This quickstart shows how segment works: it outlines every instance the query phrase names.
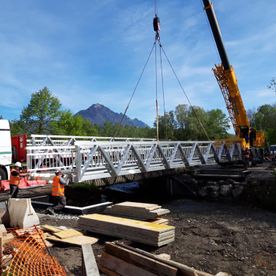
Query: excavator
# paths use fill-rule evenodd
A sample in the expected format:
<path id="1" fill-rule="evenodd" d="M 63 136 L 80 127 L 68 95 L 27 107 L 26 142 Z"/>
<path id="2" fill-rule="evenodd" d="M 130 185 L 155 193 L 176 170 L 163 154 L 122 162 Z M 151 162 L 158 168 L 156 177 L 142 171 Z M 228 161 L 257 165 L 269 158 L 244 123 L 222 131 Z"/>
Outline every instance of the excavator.
<path id="1" fill-rule="evenodd" d="M 221 60 L 221 64 L 217 65 L 213 68 L 213 72 L 221 90 L 224 98 L 229 115 L 231 121 L 237 138 L 241 140 L 241 145 L 243 150 L 248 150 L 262 148 L 265 146 L 265 136 L 263 131 L 257 131 L 253 128 L 250 125 L 239 89 L 237 80 L 234 69 L 230 64 L 228 58 L 223 42 L 222 37 L 216 16 L 214 10 L 212 3 L 208 0 L 202 0 L 204 5 L 208 20 L 209 21 L 214 38 Z"/>

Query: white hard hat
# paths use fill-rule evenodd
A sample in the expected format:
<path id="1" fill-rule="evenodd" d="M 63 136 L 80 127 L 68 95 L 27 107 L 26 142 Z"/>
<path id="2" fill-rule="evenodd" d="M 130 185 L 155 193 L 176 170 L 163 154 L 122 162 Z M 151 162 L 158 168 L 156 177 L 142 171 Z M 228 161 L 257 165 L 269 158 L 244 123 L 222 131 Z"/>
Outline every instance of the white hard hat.
<path id="1" fill-rule="evenodd" d="M 22 167 L 22 166 L 21 162 L 16 162 L 14 165 L 17 167 Z"/>

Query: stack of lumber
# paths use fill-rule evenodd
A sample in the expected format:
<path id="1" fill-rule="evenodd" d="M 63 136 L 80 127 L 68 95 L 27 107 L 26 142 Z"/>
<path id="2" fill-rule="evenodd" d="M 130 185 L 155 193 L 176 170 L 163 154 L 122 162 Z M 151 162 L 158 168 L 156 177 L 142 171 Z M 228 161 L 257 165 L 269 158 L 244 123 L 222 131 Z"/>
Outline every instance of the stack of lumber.
<path id="1" fill-rule="evenodd" d="M 78 245 L 80 246 L 86 244 L 92 244 L 96 243 L 99 239 L 92 237 L 83 235 L 82 233 L 76 230 L 72 229 L 66 229 L 48 225 L 42 225 L 41 227 L 46 233 L 45 234 L 45 238 L 50 241 L 53 242 L 58 242 L 68 244 Z"/>
<path id="2" fill-rule="evenodd" d="M 110 236 L 122 238 L 154 246 L 161 246 L 169 243 L 174 241 L 175 235 L 175 228 L 172 226 L 165 225 L 142 221 L 112 216 L 99 214 L 92 214 L 90 215 L 85 215 L 80 217 L 78 221 L 78 225 L 80 229 Z"/>
<path id="3" fill-rule="evenodd" d="M 146 221 L 150 222 L 158 224 L 162 224 L 167 225 L 169 224 L 168 219 L 162 218 L 157 218 L 159 219 L 152 220 L 148 220 Z"/>
<path id="4" fill-rule="evenodd" d="M 165 215 L 171 212 L 167 209 L 163 209 L 160 205 L 154 204 L 135 202 L 130 202 L 126 201 L 121 203 L 115 204 L 106 208 L 104 212 L 106 214 L 122 217 L 133 218 L 131 219 L 148 220 L 154 220 L 158 219 L 161 215 Z"/>
<path id="5" fill-rule="evenodd" d="M 102 272 L 108 276 L 120 275 L 125 276 L 131 275 L 140 276 L 146 276 L 161 275 L 174 276 L 178 275 L 183 276 L 212 276 L 212 274 L 206 273 L 195 269 L 180 263 L 154 255 L 145 251 L 122 244 L 118 243 L 105 243 L 105 250 L 101 256 L 98 263 L 99 268 Z M 230 274 L 221 273 L 216 275 L 226 276 Z"/>
<path id="6" fill-rule="evenodd" d="M 11 233 L 8 233 L 4 224 L 0 224 L 0 234 L 1 244 L 3 245 L 9 242 L 14 239 L 15 236 Z"/>

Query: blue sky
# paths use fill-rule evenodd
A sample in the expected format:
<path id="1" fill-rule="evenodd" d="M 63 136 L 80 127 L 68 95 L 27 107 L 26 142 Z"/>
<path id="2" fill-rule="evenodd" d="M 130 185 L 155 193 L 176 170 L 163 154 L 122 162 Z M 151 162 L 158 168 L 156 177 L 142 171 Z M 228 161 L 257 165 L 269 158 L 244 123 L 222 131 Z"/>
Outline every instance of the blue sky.
<path id="1" fill-rule="evenodd" d="M 154 1 L 134 0 L 83 0 L 79 1 L 67 0 L 16 0 L 8 1 L 0 0 L 0 93 L 1 97 L 0 112 L 6 119 L 18 119 L 23 107 L 27 105 L 32 93 L 47 86 L 53 94 L 59 98 L 65 108 L 75 112 L 87 108 L 94 103 L 101 103 L 117 112 L 123 112 L 125 108 L 154 40 L 154 34 L 152 28 L 152 20 L 154 13 Z M 253 109 L 262 104 L 271 104 L 276 102 L 275 92 L 266 88 L 272 77 L 276 77 L 275 61 L 276 51 L 276 0 L 213 0 L 230 62 L 234 66 L 238 79 L 240 89 L 246 109 Z M 163 46 L 179 77 L 193 105 L 197 105 L 206 109 L 221 108 L 226 112 L 224 100 L 210 68 L 220 61 L 201 0 L 158 0 L 158 14 L 161 20 L 161 39 Z M 128 112 L 128 116 L 139 118 L 152 126 L 155 115 L 155 94 L 154 61 L 152 57 Z M 164 62 L 164 77 L 166 104 L 166 110 L 173 110 L 176 105 L 187 103 L 166 62 Z M 159 91 L 159 105 L 162 113 L 162 95 Z"/>

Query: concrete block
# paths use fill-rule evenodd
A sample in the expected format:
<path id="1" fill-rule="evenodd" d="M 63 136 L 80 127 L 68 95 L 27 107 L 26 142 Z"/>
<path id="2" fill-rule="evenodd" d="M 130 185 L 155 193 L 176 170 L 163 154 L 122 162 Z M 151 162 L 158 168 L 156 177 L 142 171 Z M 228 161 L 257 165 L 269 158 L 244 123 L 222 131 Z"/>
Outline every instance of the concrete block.
<path id="1" fill-rule="evenodd" d="M 10 198 L 8 204 L 8 210 L 10 218 L 10 226 L 13 227 L 27 228 L 36 225 L 40 224 L 39 218 L 38 217 L 33 208 L 31 203 L 31 199 L 28 198 L 24 199 L 16 199 Z"/>

